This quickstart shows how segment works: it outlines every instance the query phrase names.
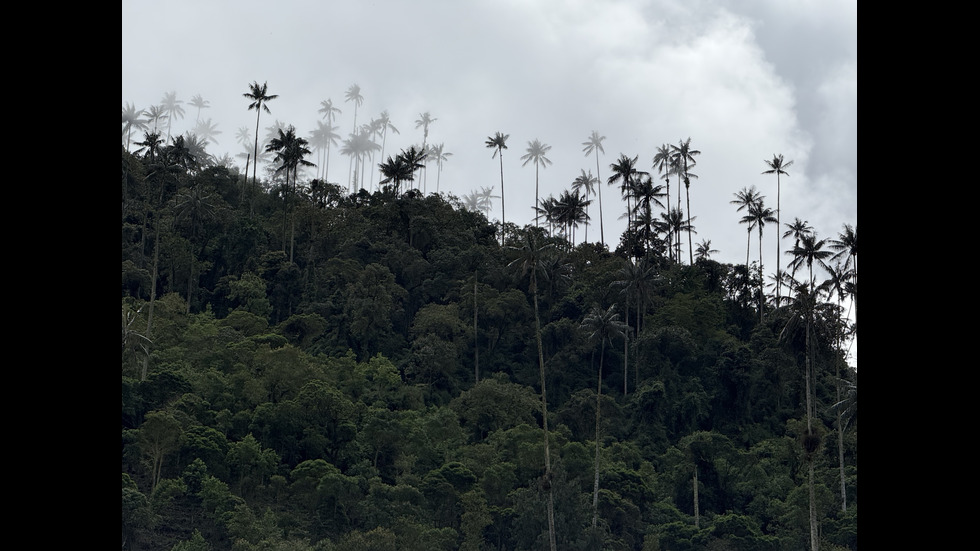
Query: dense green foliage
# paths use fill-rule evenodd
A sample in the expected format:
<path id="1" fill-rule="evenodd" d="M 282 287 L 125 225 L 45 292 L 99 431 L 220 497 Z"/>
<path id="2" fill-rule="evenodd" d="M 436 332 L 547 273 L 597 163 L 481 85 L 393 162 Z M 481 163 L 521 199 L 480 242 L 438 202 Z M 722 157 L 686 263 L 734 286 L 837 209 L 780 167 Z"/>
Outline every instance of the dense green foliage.
<path id="1" fill-rule="evenodd" d="M 499 226 L 450 197 L 387 188 L 351 195 L 322 181 L 300 186 L 287 171 L 253 189 L 251 179 L 220 166 L 198 168 L 171 145 L 122 156 L 122 537 L 124 550 L 436 550 L 543 549 L 548 539 L 545 486 L 552 490 L 558 549 L 675 550 L 796 550 L 810 547 L 807 465 L 813 465 L 816 512 L 822 549 L 857 549 L 857 421 L 852 412 L 842 434 L 847 512 L 841 509 L 836 403 L 856 394 L 856 372 L 843 363 L 840 302 L 820 299 L 814 308 L 809 340 L 799 320 L 804 297 L 760 313 L 755 268 L 720 264 L 704 257 L 689 265 L 669 259 L 663 240 L 624 235 L 616 252 L 594 244 L 572 245 L 546 228 Z M 532 288 L 527 273 L 514 267 L 527 231 L 549 244 L 536 278 L 547 391 L 552 477 L 544 479 L 542 411 Z M 591 338 L 583 322 L 593 309 L 616 305 L 628 337 Z M 598 524 L 592 529 L 596 407 L 601 407 Z M 807 359 L 812 362 L 813 429 L 807 434 Z M 601 400 L 595 390 L 602 361 Z"/>

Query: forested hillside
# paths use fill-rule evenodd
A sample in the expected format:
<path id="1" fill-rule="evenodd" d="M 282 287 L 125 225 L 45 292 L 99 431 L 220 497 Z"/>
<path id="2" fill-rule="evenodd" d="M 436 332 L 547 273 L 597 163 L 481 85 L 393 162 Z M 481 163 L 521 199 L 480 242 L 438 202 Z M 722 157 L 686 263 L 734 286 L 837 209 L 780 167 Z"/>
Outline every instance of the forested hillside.
<path id="1" fill-rule="evenodd" d="M 714 262 L 706 248 L 676 254 L 677 235 L 637 207 L 615 250 L 581 240 L 574 217 L 544 213 L 538 226 L 502 225 L 453 197 L 411 189 L 412 171 L 381 170 L 387 184 L 373 194 L 295 177 L 295 165 L 259 181 L 220 165 L 198 163 L 181 139 L 166 145 L 148 133 L 138 154 L 122 151 L 122 546 L 130 550 L 574 550 L 780 550 L 857 549 L 857 382 L 844 351 L 856 327 L 846 322 L 846 305 L 856 301 L 856 234 L 823 241 L 802 232 L 783 260 L 793 274 L 778 300 L 756 261 L 733 265 Z"/>

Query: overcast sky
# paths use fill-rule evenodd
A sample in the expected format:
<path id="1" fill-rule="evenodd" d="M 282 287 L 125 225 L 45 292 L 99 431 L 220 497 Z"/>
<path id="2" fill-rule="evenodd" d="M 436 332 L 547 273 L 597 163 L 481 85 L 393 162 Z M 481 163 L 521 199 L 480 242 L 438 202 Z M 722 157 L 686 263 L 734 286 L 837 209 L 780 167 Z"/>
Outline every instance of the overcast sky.
<path id="1" fill-rule="evenodd" d="M 507 222 L 533 223 L 535 169 L 519 160 L 533 139 L 549 145 L 551 165 L 540 171 L 540 197 L 559 196 L 583 170 L 596 172 L 596 158 L 584 156 L 583 144 L 594 130 L 605 136 L 598 175 L 605 182 L 620 154 L 638 158 L 638 169 L 651 171 L 656 148 L 691 138 L 691 147 L 700 151 L 690 189 L 690 209 L 696 231 L 694 244 L 710 239 L 716 261 L 744 264 L 748 235 L 732 200 L 740 189 L 755 185 L 772 208 L 777 208 L 776 176 L 761 174 L 776 153 L 794 163 L 781 178 L 780 217 L 784 225 L 798 218 L 808 221 L 820 238 L 835 238 L 845 224 L 857 225 L 857 9 L 855 0 L 278 0 L 171 0 L 167 2 L 122 1 L 122 102 L 145 110 L 173 91 L 183 103 L 184 119 L 173 122 L 175 133 L 192 129 L 199 114 L 189 100 L 199 94 L 211 105 L 199 113 L 221 132 L 207 150 L 217 156 L 242 152 L 235 135 L 242 126 L 254 133 L 256 114 L 244 96 L 252 82 L 268 83 L 268 93 L 279 95 L 260 116 L 260 139 L 276 121 L 292 126 L 305 138 L 322 122 L 321 102 L 328 100 L 343 111 L 334 120 L 343 139 L 353 130 L 354 102 L 345 102 L 345 92 L 356 83 L 364 100 L 356 112 L 359 126 L 386 110 L 399 133 L 387 135 L 385 157 L 423 141 L 415 122 L 424 111 L 434 118 L 427 141 L 451 153 L 439 178 L 439 191 L 460 196 L 491 185 L 499 196 L 501 167 L 484 142 L 498 131 L 510 135 L 503 158 Z M 604 238 L 613 249 L 625 225 L 619 186 L 602 186 Z M 349 160 L 332 150 L 328 180 L 348 185 Z M 764 228 L 763 259 L 767 275 L 775 272 L 775 224 Z M 591 208 L 590 242 L 598 240 L 598 201 Z M 436 191 L 436 171 L 432 167 L 425 181 L 426 191 Z M 758 236 L 753 231 L 750 258 L 758 261 Z M 500 219 L 500 199 L 494 201 L 491 218 Z M 676 201 L 676 178 L 671 178 L 672 207 Z"/>

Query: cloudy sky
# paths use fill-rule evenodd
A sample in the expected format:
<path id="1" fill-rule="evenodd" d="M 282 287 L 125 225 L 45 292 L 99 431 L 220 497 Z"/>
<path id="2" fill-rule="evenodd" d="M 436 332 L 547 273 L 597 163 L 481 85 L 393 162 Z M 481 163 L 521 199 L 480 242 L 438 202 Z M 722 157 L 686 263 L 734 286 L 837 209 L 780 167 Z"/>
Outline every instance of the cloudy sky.
<path id="1" fill-rule="evenodd" d="M 199 114 L 189 100 L 199 94 L 211 105 L 199 113 L 221 132 L 207 150 L 217 156 L 243 152 L 235 137 L 244 126 L 254 133 L 256 114 L 244 96 L 252 82 L 265 83 L 276 98 L 260 116 L 260 139 L 275 122 L 293 125 L 306 138 L 324 120 L 320 106 L 327 99 L 343 111 L 334 120 L 343 140 L 354 125 L 354 102 L 345 102 L 345 92 L 356 83 L 364 100 L 356 111 L 359 126 L 386 110 L 399 133 L 387 135 L 385 156 L 423 142 L 416 120 L 426 111 L 433 119 L 427 140 L 451 154 L 438 177 L 439 191 L 462 196 L 487 186 L 500 191 L 500 165 L 484 142 L 498 131 L 510 135 L 503 159 L 507 222 L 533 223 L 535 172 L 533 164 L 521 165 L 529 142 L 536 139 L 550 146 L 550 165 L 540 171 L 540 197 L 559 196 L 583 170 L 596 173 L 596 158 L 584 156 L 583 144 L 595 130 L 605 137 L 597 175 L 605 182 L 620 155 L 638 156 L 637 168 L 654 172 L 652 160 L 658 146 L 689 140 L 700 153 L 689 192 L 696 244 L 709 239 L 715 261 L 745 263 L 748 234 L 732 201 L 739 190 L 755 185 L 775 210 L 777 199 L 776 176 L 761 174 L 775 154 L 794 162 L 780 180 L 780 222 L 804 219 L 824 238 L 834 238 L 845 224 L 857 225 L 857 9 L 855 0 L 297 0 L 171 0 L 167 2 L 122 1 L 122 103 L 146 110 L 172 91 L 183 102 L 184 118 L 173 123 L 175 133 L 192 129 Z M 613 248 L 625 225 L 618 185 L 602 189 L 604 240 Z M 767 274 L 775 272 L 776 226 L 766 225 L 762 254 Z M 348 160 L 333 149 L 328 180 L 348 185 Z M 589 241 L 598 240 L 598 201 L 589 209 L 593 220 Z M 426 191 L 436 191 L 436 170 L 431 168 L 425 180 Z M 750 257 L 759 258 L 758 237 L 753 231 Z M 495 200 L 491 217 L 500 219 L 500 200 Z M 676 201 L 676 179 L 671 179 L 672 207 Z"/>

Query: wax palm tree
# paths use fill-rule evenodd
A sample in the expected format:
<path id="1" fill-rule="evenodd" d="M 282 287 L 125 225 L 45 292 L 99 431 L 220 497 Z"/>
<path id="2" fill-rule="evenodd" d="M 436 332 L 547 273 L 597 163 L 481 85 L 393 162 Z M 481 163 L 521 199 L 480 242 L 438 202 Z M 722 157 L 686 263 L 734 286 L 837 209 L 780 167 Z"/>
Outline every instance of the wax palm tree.
<path id="1" fill-rule="evenodd" d="M 437 166 L 437 186 L 436 193 L 439 193 L 441 174 L 443 163 L 448 162 L 449 158 L 453 153 L 444 150 L 444 142 L 437 145 L 433 144 L 429 146 L 429 155 L 434 158 Z"/>
<path id="2" fill-rule="evenodd" d="M 407 150 L 403 150 L 401 153 L 412 168 L 413 175 L 415 171 L 419 171 L 420 177 L 422 169 L 425 169 L 425 163 L 428 153 L 424 150 L 413 145 Z M 414 182 L 414 175 L 412 179 Z"/>
<path id="3" fill-rule="evenodd" d="M 587 334 L 590 342 L 600 344 L 600 358 L 597 382 L 595 422 L 595 445 L 592 526 L 594 530 L 597 523 L 598 507 L 600 444 L 600 419 L 602 376 L 605 346 L 615 337 L 625 337 L 626 329 L 626 324 L 619 320 L 619 315 L 616 311 L 615 304 L 605 309 L 595 304 L 582 321 L 581 327 Z"/>
<path id="4" fill-rule="evenodd" d="M 419 115 L 420 118 L 415 121 L 415 129 L 423 128 L 423 139 L 421 148 L 423 151 L 427 151 L 427 139 L 430 125 L 438 119 L 432 117 L 428 111 Z M 423 192 L 426 192 L 427 171 L 423 180 Z M 427 166 L 428 159 L 425 162 Z"/>
<path id="5" fill-rule="evenodd" d="M 764 175 L 776 173 L 777 177 L 777 195 L 776 218 L 777 227 L 780 227 L 780 175 L 790 175 L 784 170 L 792 165 L 794 161 L 785 162 L 782 154 L 774 154 L 773 159 L 763 161 L 771 168 L 761 173 Z M 779 274 L 781 253 L 780 246 L 780 237 L 777 232 L 777 247 L 776 270 Z M 779 306 L 780 298 L 780 289 L 777 285 L 776 294 L 776 305 Z"/>
<path id="6" fill-rule="evenodd" d="M 504 244 L 505 240 L 504 230 L 505 224 L 505 203 L 504 178 L 502 156 L 502 150 L 507 149 L 506 141 L 509 137 L 509 134 L 503 134 L 499 131 L 492 137 L 488 137 L 485 143 L 486 147 L 494 150 L 492 158 L 499 156 L 501 185 L 501 206 L 502 210 L 501 225 L 501 243 Z"/>
<path id="7" fill-rule="evenodd" d="M 671 160 L 672 156 L 669 144 L 664 144 L 658 147 L 653 159 L 653 166 L 665 181 L 666 208 L 667 212 L 671 211 L 669 182 L 673 164 Z M 667 239 L 668 250 L 672 247 L 672 235 L 668 230 Z"/>
<path id="8" fill-rule="evenodd" d="M 814 478 L 814 456 L 819 444 L 819 437 L 813 429 L 815 378 L 813 360 L 813 327 L 818 291 L 813 273 L 813 263 L 821 264 L 833 254 L 824 248 L 826 242 L 817 238 L 814 233 L 802 236 L 801 243 L 786 253 L 794 256 L 790 266 L 806 265 L 808 272 L 808 280 L 797 287 L 795 320 L 802 318 L 805 324 L 805 380 L 807 433 L 804 440 L 808 470 L 808 480 L 810 515 L 811 549 L 817 549 L 818 543 Z"/>
<path id="9" fill-rule="evenodd" d="M 137 142 L 134 144 L 141 147 L 134 153 L 138 155 L 141 154 L 145 151 L 145 157 L 152 163 L 156 162 L 156 157 L 163 145 L 162 139 L 159 133 L 153 132 L 144 132 L 144 140 L 141 142 Z"/>
<path id="10" fill-rule="evenodd" d="M 387 160 L 379 165 L 379 169 L 384 178 L 379 183 L 386 184 L 390 183 L 394 184 L 396 193 L 400 191 L 401 183 L 405 181 L 410 181 L 413 179 L 414 167 L 409 163 L 404 155 L 397 155 L 394 160 L 389 156 Z"/>
<path id="11" fill-rule="evenodd" d="M 828 289 L 829 295 L 837 297 L 838 312 L 840 313 L 837 324 L 836 345 L 839 354 L 843 356 L 843 340 L 845 332 L 845 327 L 842 303 L 847 294 L 847 285 L 851 275 L 845 264 L 838 259 L 835 264 L 824 266 L 828 274 L 828 278 L 823 285 Z M 846 490 L 844 464 L 844 444 L 843 440 L 844 426 L 842 419 L 842 411 L 838 408 L 834 408 L 837 436 L 841 505 L 842 511 L 846 512 Z M 835 381 L 836 403 L 840 403 L 842 399 L 842 381 L 840 367 L 843 357 L 836 357 L 834 361 L 835 369 Z"/>
<path id="12" fill-rule="evenodd" d="M 786 229 L 782 235 L 782 238 L 793 237 L 794 241 L 794 248 L 798 246 L 802 237 L 812 233 L 813 229 L 808 222 L 799 218 L 795 218 L 793 223 L 789 223 L 785 225 Z M 796 272 L 795 267 L 790 274 L 790 279 L 795 281 Z M 777 308 L 779 305 L 779 299 L 777 294 Z"/>
<path id="13" fill-rule="evenodd" d="M 622 153 L 617 162 L 610 165 L 610 169 L 612 174 L 607 181 L 608 185 L 620 184 L 621 195 L 627 199 L 627 213 L 628 227 L 632 225 L 632 216 L 631 199 L 633 196 L 633 185 L 635 181 L 642 176 L 649 173 L 637 170 L 636 165 L 638 160 L 638 156 L 631 158 Z M 631 250 L 633 244 L 629 244 Z"/>
<path id="14" fill-rule="evenodd" d="M 539 168 L 551 165 L 552 161 L 546 157 L 547 152 L 551 149 L 551 146 L 544 144 L 537 139 L 529 142 L 525 154 L 520 159 L 524 161 L 522 166 L 526 166 L 529 162 L 533 162 L 535 169 L 535 212 L 538 208 L 539 198 Z M 535 223 L 537 226 L 537 218 L 535 218 Z"/>
<path id="15" fill-rule="evenodd" d="M 198 120 L 191 132 L 203 139 L 211 143 L 217 144 L 218 142 L 216 136 L 223 132 L 217 129 L 217 124 L 212 121 L 209 117 L 206 121 L 202 121 Z"/>
<path id="16" fill-rule="evenodd" d="M 380 129 L 382 141 L 380 157 L 384 159 L 386 144 L 386 137 L 389 130 L 396 134 L 400 134 L 399 130 L 395 127 L 391 121 L 390 116 L 387 110 L 383 110 L 377 120 Z"/>
<path id="17" fill-rule="evenodd" d="M 355 193 L 358 182 L 358 171 L 360 170 L 361 181 L 360 182 L 361 187 L 364 188 L 363 162 L 366 156 L 371 152 L 380 149 L 380 145 L 371 140 L 369 129 L 365 127 L 351 135 L 343 142 L 340 153 L 351 157 L 351 162 L 354 169 L 353 176 L 353 183 L 349 193 Z"/>
<path id="18" fill-rule="evenodd" d="M 691 149 L 691 137 L 686 140 L 681 140 L 678 145 L 672 146 L 672 152 L 675 159 L 680 170 L 679 177 L 684 184 L 687 199 L 688 225 L 689 249 L 690 263 L 693 263 L 693 249 L 691 241 L 689 192 L 690 182 L 692 178 L 696 179 L 698 176 L 690 171 L 696 164 L 694 157 L 702 153 L 698 150 Z M 678 196 L 678 203 L 680 199 Z"/>
<path id="19" fill-rule="evenodd" d="M 348 88 L 345 94 L 345 102 L 354 102 L 354 113 L 351 136 L 355 135 L 357 132 L 357 111 L 359 106 L 363 104 L 364 99 L 361 93 L 360 87 L 355 83 Z M 349 166 L 349 179 L 348 186 L 352 188 L 351 174 L 354 166 L 354 159 L 352 156 Z"/>
<path id="20" fill-rule="evenodd" d="M 164 109 L 161 105 L 153 105 L 144 111 L 146 118 L 147 127 L 151 129 L 151 132 L 157 133 L 159 129 L 159 124 L 167 115 Z"/>
<path id="21" fill-rule="evenodd" d="M 544 456 L 545 472 L 542 485 L 548 492 L 548 510 L 549 542 L 551 551 L 556 551 L 556 544 L 554 514 L 554 494 L 551 469 L 546 382 L 546 376 L 541 335 L 538 299 L 538 274 L 548 274 L 543 268 L 545 257 L 554 246 L 543 242 L 543 237 L 536 228 L 529 228 L 522 234 L 522 244 L 520 248 L 512 248 L 518 252 L 518 257 L 509 263 L 509 267 L 516 267 L 520 277 L 529 276 L 529 292 L 533 298 L 535 321 L 535 334 L 541 383 L 541 397 L 544 438 Z"/>
<path id="22" fill-rule="evenodd" d="M 756 202 L 765 198 L 758 191 L 754 185 L 748 188 L 744 187 L 735 194 L 735 199 L 729 202 L 738 206 L 737 211 L 738 212 L 748 209 Z M 746 269 L 748 269 L 749 263 L 749 252 L 752 228 L 754 230 L 754 219 L 750 216 L 743 216 L 739 223 L 748 224 L 747 232 Z"/>
<path id="23" fill-rule="evenodd" d="M 130 144 L 131 134 L 133 130 L 146 130 L 147 127 L 146 120 L 141 117 L 144 113 L 143 109 L 137 110 L 132 103 L 126 103 L 122 109 L 122 134 L 126 139 L 126 151 L 130 151 Z"/>
<path id="24" fill-rule="evenodd" d="M 763 231 L 766 223 L 775 223 L 776 219 L 772 209 L 764 205 L 764 201 L 761 197 L 748 207 L 748 214 L 743 219 L 744 222 L 747 218 L 751 220 L 750 224 L 758 229 L 759 239 L 759 275 L 760 281 L 764 281 L 763 272 L 763 252 L 762 243 Z M 763 316 L 764 304 L 763 289 L 760 286 L 759 295 L 760 322 Z"/>
<path id="25" fill-rule="evenodd" d="M 201 110 L 210 107 L 210 102 L 206 100 L 199 94 L 193 96 L 189 103 L 190 106 L 197 108 L 196 121 L 200 121 L 200 116 Z"/>
<path id="26" fill-rule="evenodd" d="M 687 223 L 682 209 L 676 207 L 668 211 L 660 214 L 664 224 L 673 235 L 677 236 L 686 229 Z M 679 239 L 675 239 L 670 250 L 670 259 L 678 263 L 680 257 L 681 243 Z"/>
<path id="27" fill-rule="evenodd" d="M 855 327 L 857 323 L 857 233 L 856 225 L 845 224 L 842 231 L 838 235 L 836 239 L 832 239 L 828 241 L 828 246 L 836 252 L 833 257 L 834 260 L 844 258 L 845 266 L 849 268 L 851 273 L 849 289 L 851 290 L 851 297 L 853 301 L 855 314 Z"/>
<path id="28" fill-rule="evenodd" d="M 600 136 L 598 131 L 593 130 L 587 141 L 583 142 L 583 151 L 586 157 L 594 154 L 596 158 L 596 165 L 597 169 L 596 176 L 596 181 L 601 181 L 599 163 L 599 158 L 598 156 L 600 152 L 604 154 L 602 143 L 606 138 L 605 136 Z M 601 194 L 601 184 L 598 188 L 598 193 L 600 213 L 600 240 L 605 245 L 604 236 L 603 213 Z"/>
<path id="29" fill-rule="evenodd" d="M 274 161 L 282 163 L 276 172 L 284 171 L 286 179 L 284 199 L 283 238 L 283 249 L 285 253 L 286 214 L 289 209 L 289 199 L 296 191 L 299 166 L 316 166 L 304 158 L 312 153 L 308 148 L 308 141 L 296 135 L 294 126 L 290 125 L 285 132 L 279 130 L 279 137 L 272 139 L 267 147 L 267 151 L 277 151 Z M 295 230 L 295 215 L 292 220 L 292 231 L 290 241 L 290 262 L 293 261 Z M 290 171 L 293 175 L 293 185 L 290 189 Z"/>
<path id="30" fill-rule="evenodd" d="M 658 184 L 654 185 L 653 180 L 648 174 L 636 180 L 633 185 L 634 203 L 634 228 L 641 231 L 644 236 L 644 253 L 648 252 L 654 232 L 653 227 L 656 218 L 653 214 L 653 207 L 666 208 L 660 199 L 666 195 L 663 185 Z"/>
<path id="31" fill-rule="evenodd" d="M 535 208 L 535 221 L 544 220 L 548 225 L 548 233 L 554 235 L 554 226 L 557 225 L 558 213 L 557 199 L 552 194 L 547 197 L 539 201 L 538 207 Z"/>
<path id="32" fill-rule="evenodd" d="M 485 215 L 489 218 L 492 207 L 492 199 L 500 197 L 493 194 L 493 186 L 487 187 L 483 186 L 477 195 L 479 208 L 485 213 Z"/>
<path id="33" fill-rule="evenodd" d="M 572 190 L 583 193 L 586 203 L 586 210 L 585 215 L 586 219 L 585 234 L 585 242 L 588 242 L 588 231 L 589 225 L 588 221 L 590 218 L 588 211 L 588 206 L 592 201 L 588 199 L 591 195 L 595 195 L 598 184 L 598 178 L 592 175 L 591 171 L 587 172 L 582 168 L 580 176 L 576 177 L 572 184 Z"/>
<path id="34" fill-rule="evenodd" d="M 165 94 L 161 102 L 161 106 L 167 115 L 168 123 L 167 140 L 169 143 L 171 136 L 172 122 L 174 118 L 182 119 L 185 113 L 181 105 L 183 101 L 177 99 L 176 92 L 172 91 Z"/>
<path id="35" fill-rule="evenodd" d="M 586 211 L 589 201 L 585 200 L 578 190 L 571 191 L 565 190 L 560 195 L 556 203 L 556 220 L 561 226 L 569 241 L 570 246 L 574 248 L 575 238 L 575 229 L 581 224 L 587 222 L 588 218 Z"/>
<path id="36" fill-rule="evenodd" d="M 270 101 L 276 99 L 278 95 L 268 94 L 267 82 L 260 86 L 256 81 L 249 85 L 250 91 L 242 95 L 249 100 L 248 110 L 256 110 L 257 117 L 256 121 L 255 140 L 253 158 L 253 189 L 257 186 L 258 145 L 259 131 L 259 118 L 262 110 L 271 114 L 267 104 Z"/>
<path id="37" fill-rule="evenodd" d="M 190 154 L 197 162 L 200 167 L 214 166 L 214 157 L 208 153 L 206 149 L 209 141 L 203 137 L 191 132 L 184 133 L 184 145 Z"/>
<path id="38" fill-rule="evenodd" d="M 709 259 L 711 254 L 719 252 L 719 251 L 711 248 L 711 241 L 702 239 L 698 246 L 696 251 L 695 256 L 698 260 L 704 259 L 705 260 Z"/>
<path id="39" fill-rule="evenodd" d="M 334 106 L 332 100 L 328 98 L 329 99 L 321 101 L 318 111 L 326 121 L 326 128 L 324 131 L 324 138 L 326 141 L 326 159 L 324 165 L 324 180 L 330 181 L 328 173 L 329 169 L 330 152 L 332 147 L 338 145 L 337 141 L 339 140 L 340 135 L 336 133 L 337 128 L 333 123 L 336 115 L 342 113 L 341 109 Z"/>

